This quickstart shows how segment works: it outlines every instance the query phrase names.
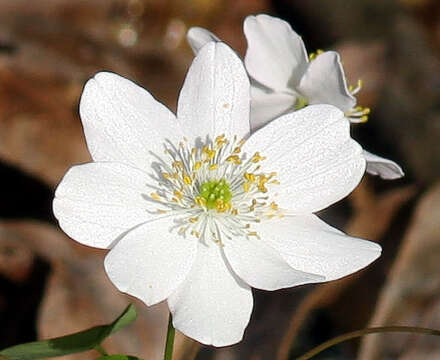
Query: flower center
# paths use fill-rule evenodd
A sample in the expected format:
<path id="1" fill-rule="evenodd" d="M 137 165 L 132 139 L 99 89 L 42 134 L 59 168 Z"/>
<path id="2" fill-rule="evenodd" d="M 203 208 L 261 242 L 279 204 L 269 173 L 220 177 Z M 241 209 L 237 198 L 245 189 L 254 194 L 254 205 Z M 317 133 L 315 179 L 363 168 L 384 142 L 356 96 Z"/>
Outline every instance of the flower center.
<path id="1" fill-rule="evenodd" d="M 305 107 L 309 104 L 307 99 L 305 97 L 299 96 L 298 97 L 294 105 L 294 109 L 297 110 L 299 110 Z"/>
<path id="2" fill-rule="evenodd" d="M 154 184 L 148 186 L 154 190 L 147 199 L 160 206 L 154 213 L 172 216 L 174 224 L 170 229 L 177 229 L 178 233 L 185 237 L 191 235 L 204 241 L 211 240 L 222 246 L 223 240 L 239 237 L 259 236 L 252 228 L 253 224 L 258 223 L 263 219 L 284 216 L 275 201 L 278 193 L 271 193 L 271 188 L 279 185 L 275 172 L 264 172 L 261 164 L 267 159 L 258 152 L 248 154 L 241 152 L 245 141 L 234 138 L 230 140 L 221 134 L 212 141 L 208 140 L 205 144 L 192 148 L 185 139 L 176 146 L 170 143 L 165 143 L 165 158 L 156 155 L 158 162 L 155 168 Z"/>
<path id="3" fill-rule="evenodd" d="M 198 198 L 201 203 L 209 209 L 215 209 L 219 212 L 225 212 L 231 208 L 231 201 L 232 195 L 229 185 L 224 178 L 220 180 L 205 181 L 200 187 L 200 192 Z"/>

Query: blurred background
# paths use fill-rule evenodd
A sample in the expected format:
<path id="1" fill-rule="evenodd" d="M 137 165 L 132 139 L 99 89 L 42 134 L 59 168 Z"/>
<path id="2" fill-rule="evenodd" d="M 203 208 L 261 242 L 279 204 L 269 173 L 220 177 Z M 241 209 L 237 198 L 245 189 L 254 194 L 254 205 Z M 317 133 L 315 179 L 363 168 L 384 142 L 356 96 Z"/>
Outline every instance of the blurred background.
<path id="1" fill-rule="evenodd" d="M 191 359 L 239 360 L 292 359 L 333 336 L 369 326 L 388 325 L 407 325 L 440 328 L 440 2 L 436 0 L 310 0 L 306 1 L 260 0 L 0 0 L 0 324 L 0 348 L 22 342 L 58 336 L 110 321 L 118 315 L 129 302 L 136 302 L 140 316 L 134 324 L 108 339 L 104 345 L 109 352 L 133 354 L 149 360 L 161 359 L 167 320 L 167 309 L 164 303 L 149 308 L 116 291 L 103 272 L 104 251 L 81 246 L 64 235 L 58 228 L 51 209 L 54 188 L 70 165 L 89 161 L 78 113 L 78 101 L 84 82 L 97 71 L 110 70 L 137 81 L 173 110 L 186 71 L 193 57 L 185 39 L 186 30 L 193 25 L 207 27 L 243 55 L 246 47 L 241 24 L 248 14 L 267 13 L 286 19 L 303 38 L 309 51 L 333 49 L 339 51 L 350 83 L 363 79 L 365 88 L 358 94 L 359 105 L 372 107 L 369 123 L 353 126 L 353 136 L 370 151 L 397 161 L 405 170 L 406 178 L 396 181 L 385 181 L 367 175 L 357 190 L 347 199 L 320 214 L 327 221 L 353 235 L 379 242 L 383 248 L 383 256 L 363 271 L 341 280 L 326 284 L 305 286 L 273 292 L 255 291 L 255 308 L 243 341 L 236 346 L 220 349 L 202 346 L 179 335 L 176 340 L 176 360 Z M 431 336 L 381 334 L 345 343 L 322 354 L 318 359 L 440 359 L 440 340 Z M 98 353 L 90 352 L 63 359 L 95 359 Z"/>

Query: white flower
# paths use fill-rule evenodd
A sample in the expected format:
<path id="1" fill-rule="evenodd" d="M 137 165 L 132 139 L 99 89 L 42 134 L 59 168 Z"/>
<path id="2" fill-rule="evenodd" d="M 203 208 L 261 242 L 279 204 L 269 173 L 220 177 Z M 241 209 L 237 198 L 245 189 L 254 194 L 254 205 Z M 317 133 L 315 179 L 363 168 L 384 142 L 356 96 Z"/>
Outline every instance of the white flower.
<path id="1" fill-rule="evenodd" d="M 312 104 L 330 104 L 339 108 L 351 122 L 365 122 L 370 109 L 356 106 L 356 99 L 354 95 L 361 89 L 361 83 L 355 88 L 348 87 L 340 59 L 339 54 L 333 51 L 319 52 L 308 56 L 303 42 L 300 36 L 294 32 L 288 23 L 280 19 L 265 15 L 247 16 L 244 23 L 244 32 L 248 43 L 248 47 L 244 62 L 252 82 L 251 123 L 251 130 L 258 129 L 282 114 L 296 110 Z M 392 161 L 364 151 L 364 155 L 367 161 L 367 172 L 374 175 L 378 175 L 385 179 L 394 179 L 402 177 L 404 173 L 399 165 Z M 205 44 L 210 41 L 220 41 L 214 34 L 202 28 L 194 27 L 189 30 L 187 36 L 188 41 L 195 53 Z"/>
<path id="2" fill-rule="evenodd" d="M 209 43 L 197 55 L 188 73 L 179 97 L 177 117 L 147 92 L 132 82 L 115 74 L 99 73 L 85 85 L 80 104 L 80 113 L 88 146 L 94 162 L 71 167 L 56 190 L 53 208 L 61 228 L 76 241 L 89 246 L 111 249 L 105 260 L 105 268 L 111 280 L 119 290 L 137 297 L 150 306 L 167 299 L 175 328 L 203 343 L 222 347 L 240 341 L 249 320 L 253 304 L 251 287 L 270 290 L 336 279 L 363 268 L 380 255 L 380 245 L 350 237 L 324 223 L 314 213 L 345 197 L 358 183 L 366 169 L 360 146 L 350 138 L 348 122 L 341 111 L 330 105 L 317 105 L 280 117 L 249 137 L 249 81 L 242 63 L 232 50 L 222 43 Z"/>

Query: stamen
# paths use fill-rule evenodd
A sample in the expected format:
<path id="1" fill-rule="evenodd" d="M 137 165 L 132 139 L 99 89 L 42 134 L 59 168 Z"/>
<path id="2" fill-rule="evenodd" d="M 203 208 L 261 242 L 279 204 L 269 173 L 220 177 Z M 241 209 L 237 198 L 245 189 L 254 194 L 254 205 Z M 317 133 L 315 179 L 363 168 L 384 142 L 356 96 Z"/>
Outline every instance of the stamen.
<path id="1" fill-rule="evenodd" d="M 363 86 L 363 82 L 362 79 L 358 79 L 357 84 L 357 86 L 355 87 L 351 85 L 348 88 L 348 89 L 351 94 L 351 95 L 355 95 L 361 90 Z"/>
<path id="2" fill-rule="evenodd" d="M 279 184 L 275 172 L 262 172 L 260 163 L 266 158 L 258 152 L 241 156 L 244 139 L 238 141 L 236 135 L 231 142 L 224 134 L 216 137 L 213 143 L 209 142 L 203 147 L 189 147 L 188 140 L 181 141 L 177 147 L 168 142 L 166 148 L 166 157 L 158 171 L 160 181 L 151 188 L 158 190 L 150 194 L 152 201 L 158 201 L 165 209 L 157 209 L 154 213 L 172 215 L 177 225 L 174 229 L 182 236 L 190 234 L 198 238 L 202 241 L 212 241 L 223 247 L 223 239 L 237 239 L 241 237 L 258 236 L 251 228 L 251 224 L 259 223 L 263 217 L 268 219 L 281 213 L 276 204 L 270 201 L 271 197 L 269 192 L 272 185 Z"/>
<path id="3" fill-rule="evenodd" d="M 259 152 L 256 152 L 253 156 L 251 161 L 254 163 L 258 163 L 258 162 L 266 159 L 266 158 L 260 155 Z"/>
<path id="4" fill-rule="evenodd" d="M 196 171 L 200 169 L 202 165 L 202 162 L 200 161 L 196 161 L 194 164 L 193 169 Z"/>
<path id="5" fill-rule="evenodd" d="M 352 109 L 347 111 L 344 115 L 349 118 L 351 123 L 364 123 L 368 121 L 368 116 L 371 112 L 370 108 L 366 107 L 356 106 L 356 107 Z"/>
<path id="6" fill-rule="evenodd" d="M 313 52 L 309 54 L 309 60 L 312 61 L 319 55 L 325 52 L 321 49 L 317 49 L 316 52 Z"/>
<path id="7" fill-rule="evenodd" d="M 186 174 L 185 174 L 183 178 L 184 183 L 188 185 L 190 185 L 192 182 L 191 178 Z"/>
<path id="8" fill-rule="evenodd" d="M 161 199 L 159 195 L 156 193 L 154 192 L 150 194 L 151 198 L 152 198 L 157 201 L 160 201 Z"/>

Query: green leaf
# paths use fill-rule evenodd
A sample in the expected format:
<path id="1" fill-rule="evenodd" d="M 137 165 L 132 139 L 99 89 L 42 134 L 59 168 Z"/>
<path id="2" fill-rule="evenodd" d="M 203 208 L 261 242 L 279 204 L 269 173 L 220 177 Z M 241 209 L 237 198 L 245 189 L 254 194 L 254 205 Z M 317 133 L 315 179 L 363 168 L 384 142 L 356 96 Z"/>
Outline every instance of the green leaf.
<path id="1" fill-rule="evenodd" d="M 107 355 L 99 358 L 96 360 L 143 360 L 141 359 L 133 356 L 125 355 Z"/>
<path id="2" fill-rule="evenodd" d="M 76 333 L 57 338 L 41 341 L 32 342 L 18 345 L 7 348 L 0 351 L 0 355 L 9 360 L 29 360 L 56 357 L 90 350 L 100 345 L 103 340 L 111 334 L 119 330 L 134 321 L 137 315 L 134 305 L 130 304 L 118 318 L 109 325 L 98 326 Z"/>

